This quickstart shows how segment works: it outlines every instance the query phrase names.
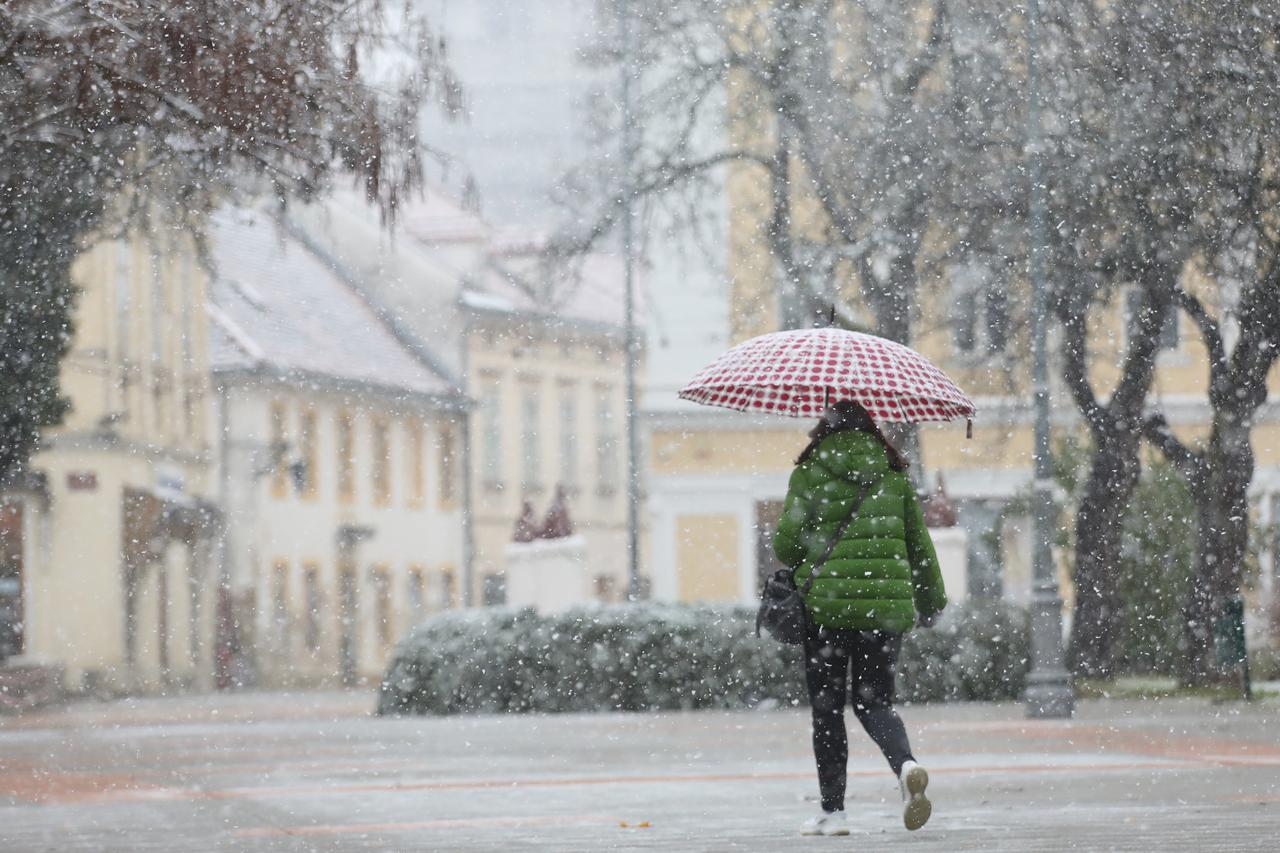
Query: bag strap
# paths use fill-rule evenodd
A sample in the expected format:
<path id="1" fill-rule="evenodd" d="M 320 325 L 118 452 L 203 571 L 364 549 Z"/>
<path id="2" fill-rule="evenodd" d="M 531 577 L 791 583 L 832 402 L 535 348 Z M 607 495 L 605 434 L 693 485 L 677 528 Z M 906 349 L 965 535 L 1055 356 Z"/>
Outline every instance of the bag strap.
<path id="1" fill-rule="evenodd" d="M 830 541 L 823 555 L 813 566 L 801 592 L 802 597 L 807 597 L 819 572 L 823 568 L 833 552 L 836 546 L 856 518 L 864 501 L 872 489 L 882 481 L 883 476 L 864 486 L 858 496 L 849 515 L 838 529 Z"/>

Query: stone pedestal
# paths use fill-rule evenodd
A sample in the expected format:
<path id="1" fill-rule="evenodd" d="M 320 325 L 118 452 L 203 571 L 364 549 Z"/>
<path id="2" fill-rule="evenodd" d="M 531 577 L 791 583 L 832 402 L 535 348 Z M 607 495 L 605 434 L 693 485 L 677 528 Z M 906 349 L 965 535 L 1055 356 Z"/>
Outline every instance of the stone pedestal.
<path id="1" fill-rule="evenodd" d="M 935 527 L 929 531 L 936 550 L 949 602 L 956 604 L 967 599 L 969 589 L 967 551 L 967 533 L 962 527 Z"/>
<path id="2" fill-rule="evenodd" d="M 508 606 L 532 607 L 543 613 L 559 612 L 574 606 L 595 601 L 594 580 L 586 560 L 586 544 L 583 537 L 575 535 L 556 539 L 538 539 L 527 543 L 513 542 L 507 546 L 506 599 Z"/>

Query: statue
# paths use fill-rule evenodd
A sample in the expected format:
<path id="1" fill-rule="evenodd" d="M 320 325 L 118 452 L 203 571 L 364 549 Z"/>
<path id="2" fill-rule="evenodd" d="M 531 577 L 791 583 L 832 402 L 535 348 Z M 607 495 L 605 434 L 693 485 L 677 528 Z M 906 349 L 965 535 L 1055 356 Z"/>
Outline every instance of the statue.
<path id="1" fill-rule="evenodd" d="M 525 500 L 522 505 L 521 513 L 515 524 L 513 542 L 526 543 L 535 540 L 539 535 L 532 505 L 529 501 Z"/>
<path id="2" fill-rule="evenodd" d="M 938 473 L 937 478 L 937 485 L 935 491 L 926 498 L 923 504 L 922 510 L 926 526 L 930 528 L 949 528 L 958 526 L 958 515 L 955 507 L 945 491 L 942 475 Z"/>
<path id="3" fill-rule="evenodd" d="M 538 535 L 544 539 L 556 539 L 570 537 L 573 532 L 573 526 L 569 516 L 567 504 L 567 495 L 562 485 L 557 485 L 554 497 Z"/>

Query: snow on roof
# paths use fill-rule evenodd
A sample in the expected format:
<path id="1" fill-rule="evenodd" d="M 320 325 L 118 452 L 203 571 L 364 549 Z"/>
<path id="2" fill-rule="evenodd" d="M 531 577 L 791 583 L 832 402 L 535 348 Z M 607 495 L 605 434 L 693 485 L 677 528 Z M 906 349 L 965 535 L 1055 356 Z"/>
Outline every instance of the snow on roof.
<path id="1" fill-rule="evenodd" d="M 398 227 L 386 228 L 376 211 L 360 195 L 349 190 L 339 190 L 313 204 L 292 206 L 289 213 L 290 231 L 357 290 L 431 348 L 434 363 L 440 364 L 446 375 L 457 376 L 462 372 L 460 362 L 462 325 L 457 296 L 463 272 L 451 264 L 446 252 L 429 250 Z"/>
<path id="2" fill-rule="evenodd" d="M 446 194 L 444 190 L 428 186 L 420 197 L 413 197 L 402 202 L 397 213 L 397 226 L 414 238 L 424 243 L 473 242 L 486 242 L 492 238 L 493 227 L 477 213 L 469 210 Z"/>
<path id="3" fill-rule="evenodd" d="M 421 395 L 454 395 L 460 392 L 403 345 L 373 309 L 333 269 L 286 232 L 271 216 L 258 211 L 226 208 L 214 216 L 209 232 L 214 274 L 210 297 L 211 360 L 215 371 L 265 369 L 279 373 L 331 378 L 334 382 L 368 384 L 394 392 Z"/>
<path id="4" fill-rule="evenodd" d="M 508 303 L 509 307 L 488 309 L 544 316 L 560 320 L 584 322 L 621 328 L 625 321 L 624 269 L 621 258 L 615 255 L 593 254 L 580 259 L 576 272 L 557 274 L 548 282 L 537 249 L 491 256 L 485 270 L 473 279 L 468 301 L 470 307 L 485 308 L 481 300 L 499 300 Z M 634 298 L 638 323 L 643 315 L 643 282 L 638 276 Z"/>
<path id="5" fill-rule="evenodd" d="M 620 329 L 624 322 L 624 277 L 620 256 L 598 253 L 578 259 L 576 273 L 544 270 L 541 257 L 549 235 L 536 229 L 496 228 L 449 197 L 442 189 L 427 187 L 422 197 L 414 197 L 401 203 L 393 229 L 384 229 L 377 223 L 377 214 L 356 190 L 338 188 L 320 203 L 294 208 L 289 216 L 364 289 L 376 290 L 379 299 L 448 359 L 451 351 L 439 342 L 455 341 L 463 328 L 458 309 L 506 314 L 539 322 L 581 322 Z M 643 276 L 638 274 L 636 293 L 638 323 L 643 309 Z"/>

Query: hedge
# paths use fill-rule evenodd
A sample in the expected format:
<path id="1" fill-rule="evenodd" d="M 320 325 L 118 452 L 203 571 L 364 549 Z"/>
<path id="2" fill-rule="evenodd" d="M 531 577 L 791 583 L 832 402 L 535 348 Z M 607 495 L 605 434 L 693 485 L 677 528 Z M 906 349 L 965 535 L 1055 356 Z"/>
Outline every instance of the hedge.
<path id="1" fill-rule="evenodd" d="M 754 610 L 748 607 L 646 603 L 580 608 L 545 617 L 529 609 L 486 608 L 446 612 L 427 619 L 398 644 L 381 687 L 378 711 L 382 714 L 440 714 L 518 712 L 632 711 L 754 707 L 763 703 L 797 705 L 806 700 L 800 651 L 754 635 Z M 951 609 L 935 628 L 912 631 L 905 640 L 899 666 L 899 698 L 904 701 L 991 700 L 1018 697 L 1026 671 L 1027 637 L 1025 613 L 1000 602 L 982 601 Z"/>

